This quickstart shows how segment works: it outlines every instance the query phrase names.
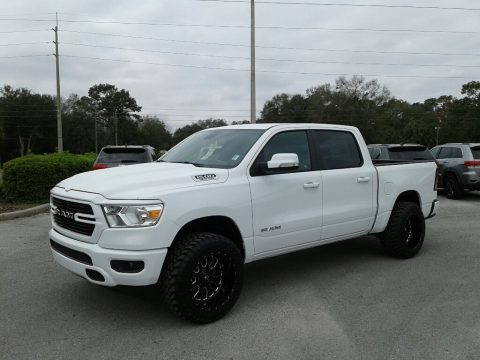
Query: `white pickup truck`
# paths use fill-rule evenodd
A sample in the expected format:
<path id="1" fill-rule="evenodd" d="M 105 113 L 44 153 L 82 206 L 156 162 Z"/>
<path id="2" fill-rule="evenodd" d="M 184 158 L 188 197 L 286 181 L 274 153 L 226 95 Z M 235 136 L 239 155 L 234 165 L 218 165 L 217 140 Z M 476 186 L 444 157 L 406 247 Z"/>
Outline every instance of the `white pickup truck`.
<path id="1" fill-rule="evenodd" d="M 264 258 L 369 234 L 378 234 L 387 254 L 401 258 L 408 258 L 417 254 L 423 244 L 425 233 L 425 219 L 434 216 L 437 210 L 436 165 L 434 161 L 372 163 L 366 144 L 357 128 L 337 125 L 311 124 L 258 124 L 229 126 L 201 131 L 191 136 L 166 153 L 158 162 L 82 173 L 61 182 L 51 190 L 51 212 L 52 228 L 49 233 L 52 255 L 58 263 L 93 283 L 106 286 L 125 285 L 138 286 L 158 283 L 168 305 L 177 314 L 195 323 L 205 323 L 217 320 L 233 307 L 241 291 L 244 264 Z"/>

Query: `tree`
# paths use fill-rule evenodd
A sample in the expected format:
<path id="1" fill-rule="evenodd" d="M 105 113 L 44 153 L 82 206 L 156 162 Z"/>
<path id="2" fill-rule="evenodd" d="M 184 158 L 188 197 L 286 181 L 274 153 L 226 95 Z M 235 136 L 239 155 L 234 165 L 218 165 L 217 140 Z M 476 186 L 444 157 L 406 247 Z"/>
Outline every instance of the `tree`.
<path id="1" fill-rule="evenodd" d="M 336 80 L 336 91 L 348 98 L 356 100 L 360 100 L 373 102 L 377 106 L 383 105 L 391 99 L 391 93 L 387 88 L 379 83 L 377 79 L 366 81 L 364 77 L 358 76 L 354 76 L 349 80 L 342 76 Z"/>
<path id="2" fill-rule="evenodd" d="M 72 94 L 62 104 L 63 135 L 64 139 L 64 149 L 74 153 L 78 153 L 95 152 L 95 121 L 98 121 L 96 109 L 94 101 L 89 97 L 84 96 L 80 98 L 77 94 Z M 97 135 L 99 146 L 106 143 L 106 133 L 103 127 L 97 124 Z"/>
<path id="3" fill-rule="evenodd" d="M 480 81 L 473 81 L 463 85 L 462 88 L 461 93 L 467 97 L 470 100 L 474 102 L 479 106 L 480 106 Z"/>
<path id="4" fill-rule="evenodd" d="M 169 132 L 165 123 L 156 117 L 148 116 L 144 116 L 141 123 L 139 125 L 139 138 L 138 143 L 140 144 L 153 146 L 156 150 L 167 150 L 171 147 L 172 141 L 172 134 Z"/>
<path id="5" fill-rule="evenodd" d="M 125 144 L 133 142 L 138 137 L 138 122 L 142 119 L 137 113 L 141 111 L 141 108 L 133 97 L 131 97 L 128 91 L 123 89 L 118 90 L 116 86 L 109 84 L 98 84 L 91 87 L 88 92 L 89 97 L 93 100 L 98 115 L 101 123 L 108 129 L 110 134 L 109 141 L 114 144 L 117 137 L 119 144 Z"/>
<path id="6" fill-rule="evenodd" d="M 174 132 L 173 137 L 173 144 L 176 144 L 194 133 L 204 129 L 218 127 L 222 126 L 226 126 L 228 124 L 222 119 L 215 119 L 209 118 L 211 119 L 201 120 L 195 123 L 179 128 Z"/>
<path id="7" fill-rule="evenodd" d="M 14 89 L 9 85 L 5 85 L 0 91 L 0 124 L 4 134 L 5 142 L 4 158 L 11 158 L 17 156 L 23 156 L 28 153 L 33 152 L 53 152 L 57 143 L 56 128 L 56 110 L 54 98 L 49 95 L 34 94 L 28 89 L 24 88 Z"/>
<path id="8" fill-rule="evenodd" d="M 289 107 L 290 103 L 291 96 L 287 94 L 283 93 L 274 96 L 264 104 L 261 114 L 260 122 L 270 123 L 273 122 L 288 122 L 287 116 L 288 110 L 285 110 Z"/>
<path id="9" fill-rule="evenodd" d="M 0 167 L 2 167 L 2 151 L 1 151 L 4 147 L 5 137 L 2 126 L 1 128 L 0 126 Z"/>

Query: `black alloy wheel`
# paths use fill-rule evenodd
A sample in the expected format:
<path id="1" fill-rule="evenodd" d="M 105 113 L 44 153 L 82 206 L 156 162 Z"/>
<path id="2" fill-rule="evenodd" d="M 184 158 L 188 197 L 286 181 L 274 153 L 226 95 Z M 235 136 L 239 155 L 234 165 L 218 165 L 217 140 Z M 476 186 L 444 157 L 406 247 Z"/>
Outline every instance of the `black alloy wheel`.
<path id="1" fill-rule="evenodd" d="M 233 307 L 241 291 L 243 280 L 243 257 L 239 249 L 232 241 L 221 235 L 209 233 L 193 233 L 186 236 L 170 249 L 164 267 L 161 280 L 164 297 L 171 310 L 185 319 L 197 323 L 208 323 L 220 319 Z"/>
<path id="2" fill-rule="evenodd" d="M 382 245 L 386 253 L 394 257 L 401 258 L 410 258 L 416 255 L 420 250 L 423 244 L 425 235 L 425 221 L 423 213 L 417 204 L 408 202 L 400 202 L 395 205 L 386 228 L 380 237 Z"/>

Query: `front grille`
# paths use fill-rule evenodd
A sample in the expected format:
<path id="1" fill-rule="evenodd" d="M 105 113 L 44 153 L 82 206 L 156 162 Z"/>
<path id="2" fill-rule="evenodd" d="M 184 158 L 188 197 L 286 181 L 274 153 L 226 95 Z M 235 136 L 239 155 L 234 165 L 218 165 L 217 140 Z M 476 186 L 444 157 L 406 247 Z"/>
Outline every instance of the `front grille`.
<path id="1" fill-rule="evenodd" d="M 60 214 L 53 213 L 53 217 L 56 224 L 61 227 L 68 230 L 84 235 L 91 236 L 95 228 L 96 225 L 77 221 L 73 219 L 59 215 Z M 69 212 L 74 214 L 79 213 L 91 215 L 94 215 L 92 208 L 90 205 L 65 200 L 54 197 L 52 197 L 52 204 L 57 208 L 63 211 Z"/>
<path id="2" fill-rule="evenodd" d="M 52 240 L 50 240 L 51 246 L 54 250 L 67 257 L 87 265 L 93 265 L 92 260 L 90 256 L 82 252 L 68 248 Z"/>

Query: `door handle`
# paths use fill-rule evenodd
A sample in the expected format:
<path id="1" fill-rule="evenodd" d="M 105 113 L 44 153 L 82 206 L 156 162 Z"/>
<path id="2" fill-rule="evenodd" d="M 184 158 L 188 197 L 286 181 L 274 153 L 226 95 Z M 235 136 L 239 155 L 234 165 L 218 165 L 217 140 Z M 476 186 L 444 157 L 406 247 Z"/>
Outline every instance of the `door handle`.
<path id="1" fill-rule="evenodd" d="M 305 188 L 318 188 L 320 184 L 317 182 L 307 182 L 309 183 L 304 183 L 303 186 Z"/>
<path id="2" fill-rule="evenodd" d="M 368 182 L 370 181 L 370 177 L 358 177 L 357 180 L 358 183 L 363 183 Z"/>

